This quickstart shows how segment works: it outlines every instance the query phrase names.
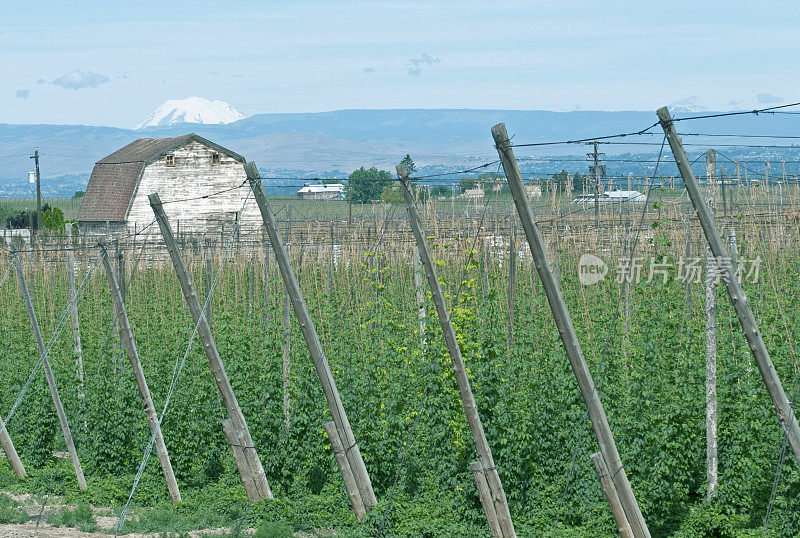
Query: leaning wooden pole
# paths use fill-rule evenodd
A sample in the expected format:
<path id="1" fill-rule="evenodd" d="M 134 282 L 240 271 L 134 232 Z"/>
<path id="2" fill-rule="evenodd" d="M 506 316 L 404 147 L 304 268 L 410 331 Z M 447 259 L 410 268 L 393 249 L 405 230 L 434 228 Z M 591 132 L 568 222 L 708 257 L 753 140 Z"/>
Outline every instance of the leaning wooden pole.
<path id="1" fill-rule="evenodd" d="M 339 434 L 365 507 L 367 511 L 377 503 L 372 484 L 350 424 L 316 330 L 277 226 L 276 219 L 267 199 L 256 165 L 251 162 L 244 166 L 253 194 L 260 210 L 276 259 L 281 274 L 313 363 L 318 374 L 334 422 Z"/>
<path id="2" fill-rule="evenodd" d="M 101 256 L 111 293 L 115 315 L 141 397 L 151 433 L 155 436 L 155 447 L 167 485 L 172 503 L 182 500 L 162 433 L 158 416 L 145 378 L 124 303 L 122 293 L 119 287 L 111 261 L 108 255 L 105 239 L 101 239 L 99 244 L 101 251 Z"/>
<path id="3" fill-rule="evenodd" d="M 59 421 L 64 439 L 77 479 L 80 490 L 87 490 L 87 485 L 77 453 L 64 409 L 60 398 L 55 380 L 47 354 L 47 350 L 41 334 L 30 293 L 26 281 L 21 263 L 18 256 L 13 255 L 13 264 L 17 273 L 19 286 L 22 293 L 42 364 Z"/>
<path id="4" fill-rule="evenodd" d="M 436 310 L 450 356 L 463 406 L 486 477 L 491 493 L 499 525 L 505 538 L 516 536 L 507 501 L 479 415 L 455 332 L 444 299 L 444 294 L 439 283 L 427 238 L 410 188 L 406 169 L 398 164 L 397 171 L 409 215 L 410 224 L 433 298 Z"/>
<path id="5" fill-rule="evenodd" d="M 159 195 L 154 193 L 148 196 L 152 208 L 166 246 L 172 260 L 187 305 L 197 326 L 197 332 L 202 342 L 215 381 L 231 421 L 232 428 L 224 428 L 229 443 L 235 456 L 240 452 L 236 449 L 240 449 L 247 465 L 237 465 L 250 501 L 273 498 L 264 470 L 258 455 L 247 424 L 231 385 L 208 323 L 195 291 L 191 278 L 180 253 L 170 224 L 164 211 Z"/>
<path id="6" fill-rule="evenodd" d="M 580 388 L 599 446 L 610 472 L 632 530 L 635 537 L 649 537 L 650 534 L 627 477 L 602 405 L 600 398 L 586 362 L 559 285 L 554 275 L 547 257 L 545 246 L 525 192 L 505 125 L 501 123 L 491 129 L 499 156 L 540 278 L 574 374 Z"/>
<path id="7" fill-rule="evenodd" d="M 721 275 L 753 356 L 776 411 L 777 417 L 788 439 L 798 464 L 800 464 L 800 426 L 784 390 L 761 335 L 748 300 L 738 280 L 732 263 L 720 263 Z M 730 260 L 730 255 L 719 234 L 713 217 L 705 203 L 696 178 L 667 108 L 663 107 L 657 110 L 657 114 L 692 203 L 697 213 L 704 234 L 714 256 L 720 260 Z"/>
<path id="8" fill-rule="evenodd" d="M 7 424 L 5 427 L 1 425 L 2 429 L 0 433 L 0 444 L 12 470 L 17 478 L 25 478 L 26 472 L 7 430 Z"/>
<path id="9" fill-rule="evenodd" d="M 616 489 L 612 480 L 603 456 L 599 451 L 590 456 L 595 468 L 599 480 L 621 538 L 632 538 L 633 536 L 630 525 L 626 517 Z"/>

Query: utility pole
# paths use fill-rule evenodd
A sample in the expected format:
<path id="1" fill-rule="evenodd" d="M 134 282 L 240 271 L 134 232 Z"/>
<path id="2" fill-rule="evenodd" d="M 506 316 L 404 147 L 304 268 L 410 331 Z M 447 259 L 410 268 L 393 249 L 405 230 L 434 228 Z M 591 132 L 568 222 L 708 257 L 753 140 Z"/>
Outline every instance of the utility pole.
<path id="1" fill-rule="evenodd" d="M 501 123 L 491 129 L 493 137 L 536 267 L 574 375 L 578 383 L 596 437 L 633 534 L 637 538 L 649 538 L 650 534 L 626 474 L 600 398 L 582 351 L 566 304 L 558 282 L 554 275 L 546 252 L 545 245 L 525 192 L 505 125 Z"/>
<path id="2" fill-rule="evenodd" d="M 40 180 L 39 157 L 38 147 L 34 153 L 34 155 L 30 156 L 30 159 L 34 159 L 35 165 L 36 192 L 37 198 L 37 211 L 36 230 L 37 234 L 41 228 L 42 218 L 42 210 L 41 195 Z"/>
<path id="3" fill-rule="evenodd" d="M 595 219 L 596 228 L 599 226 L 599 182 L 600 178 L 599 161 L 599 156 L 605 154 L 601 153 L 598 153 L 598 141 L 593 141 L 593 152 L 588 154 L 587 155 L 593 158 L 594 187 L 594 197 Z"/>
<path id="4" fill-rule="evenodd" d="M 751 351 L 771 399 L 779 421 L 788 439 L 796 459 L 800 465 L 800 427 L 759 330 L 748 299 L 744 292 L 731 263 L 726 263 L 721 266 L 723 280 Z M 713 216 L 706 205 L 690 163 L 666 106 L 657 110 L 657 114 L 692 203 L 696 211 L 706 239 L 715 257 L 724 260 L 730 260 L 730 255 L 719 234 Z"/>

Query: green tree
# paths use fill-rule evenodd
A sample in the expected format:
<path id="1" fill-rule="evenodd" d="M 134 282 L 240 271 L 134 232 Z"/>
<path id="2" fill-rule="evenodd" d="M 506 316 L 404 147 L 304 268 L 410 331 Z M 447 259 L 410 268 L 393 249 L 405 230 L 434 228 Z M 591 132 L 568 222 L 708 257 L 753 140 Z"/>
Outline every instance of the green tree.
<path id="1" fill-rule="evenodd" d="M 451 197 L 453 193 L 451 188 L 443 185 L 437 185 L 431 189 L 431 196 L 436 197 Z"/>
<path id="2" fill-rule="evenodd" d="M 411 176 L 416 170 L 415 164 L 409 153 L 400 161 L 400 165 L 404 166 L 409 176 Z"/>
<path id="3" fill-rule="evenodd" d="M 85 193 L 85 191 L 81 190 L 79 190 L 74 193 L 73 198 L 80 198 L 84 197 Z"/>
<path id="4" fill-rule="evenodd" d="M 365 203 L 374 200 L 380 199 L 386 180 L 392 180 L 392 175 L 388 172 L 383 170 L 379 170 L 375 167 L 366 170 L 363 166 L 350 174 L 347 185 L 347 195 L 352 202 Z"/>
<path id="5" fill-rule="evenodd" d="M 380 199 L 386 202 L 403 202 L 403 194 L 399 185 L 387 184 L 383 186 L 383 188 Z"/>
<path id="6" fill-rule="evenodd" d="M 42 217 L 42 226 L 46 228 L 50 228 L 62 230 L 64 229 L 65 222 L 63 212 L 57 207 L 53 207 L 43 212 Z"/>
<path id="7" fill-rule="evenodd" d="M 504 177 L 503 175 L 493 172 L 486 172 L 488 173 L 483 173 L 478 176 L 477 180 L 480 185 L 483 189 L 485 193 L 489 193 L 493 191 L 495 187 Z"/>
<path id="8" fill-rule="evenodd" d="M 561 171 L 551 176 L 550 181 L 550 187 L 554 186 L 557 188 L 557 192 L 562 193 L 577 192 L 582 194 L 584 187 L 590 177 L 577 171 L 571 174 L 562 169 Z M 542 185 L 543 189 L 547 187 L 547 181 L 542 179 Z"/>
<path id="9" fill-rule="evenodd" d="M 471 176 L 462 176 L 459 181 L 459 189 L 461 193 L 465 192 L 469 189 L 475 189 L 478 185 L 478 178 Z"/>

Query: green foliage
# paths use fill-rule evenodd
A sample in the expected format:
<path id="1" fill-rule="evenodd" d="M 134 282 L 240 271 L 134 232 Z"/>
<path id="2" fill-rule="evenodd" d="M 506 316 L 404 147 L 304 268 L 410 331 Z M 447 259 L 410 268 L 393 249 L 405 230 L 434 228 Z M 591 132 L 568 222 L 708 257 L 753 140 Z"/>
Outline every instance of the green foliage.
<path id="1" fill-rule="evenodd" d="M 590 177 L 577 171 L 571 174 L 564 169 L 559 172 L 552 175 L 549 181 L 551 187 L 555 187 L 559 193 L 570 193 L 568 192 L 582 193 L 585 187 L 590 185 Z M 547 187 L 547 182 L 542 180 L 542 187 Z"/>
<path id="2" fill-rule="evenodd" d="M 352 255 L 333 269 L 330 296 L 326 289 L 328 261 L 305 255 L 300 282 L 380 503 L 359 524 L 354 518 L 322 425 L 331 418 L 299 327 L 290 328 L 290 429 L 284 427 L 282 362 L 283 334 L 281 277 L 236 262 L 225 266 L 213 299 L 212 331 L 276 498 L 250 507 L 220 423 L 226 416 L 200 343 L 191 348 L 162 427 L 184 501 L 171 507 L 157 457 L 151 456 L 134 499 L 134 517 L 125 524 L 125 532 L 186 532 L 199 528 L 236 527 L 311 533 L 329 529 L 338 536 L 374 536 L 381 524 L 400 461 L 406 455 L 383 530 L 386 536 L 486 536 L 486 526 L 468 463 L 477 458 L 429 291 L 422 289 L 427 315 L 423 348 L 410 262 L 389 250 Z M 561 287 L 603 402 L 627 473 L 654 536 L 759 536 L 784 438 L 729 302 L 718 301 L 720 479 L 714 503 L 705 502 L 705 434 L 704 419 L 703 306 L 696 289 L 684 322 L 684 284 L 673 280 L 633 286 L 631 330 L 624 339 L 618 316 L 620 287 L 612 278 L 590 288 L 578 284 L 575 252 L 561 251 Z M 596 447 L 583 403 L 540 282 L 529 259 L 518 260 L 514 344 L 507 346 L 508 268 L 498 255 L 432 241 L 434 257 L 479 410 L 520 536 L 611 536 L 615 529 L 589 457 Z M 112 507 L 116 515 L 126 499 L 150 434 L 130 367 L 117 341 L 105 274 L 91 276 L 79 305 L 85 375 L 83 400 L 78 393 L 71 331 L 62 331 L 49 355 L 89 484 L 88 492 L 80 492 L 66 460 L 57 474 L 52 452 L 64 449 L 50 395 L 40 374 L 8 428 L 29 474 L 17 481 L 6 463 L 0 464 L 0 488 L 11 491 L 51 492 L 69 503 Z M 171 266 L 144 263 L 129 284 L 126 305 L 156 409 L 162 409 L 176 359 L 182 357 L 193 327 Z M 800 341 L 800 319 L 792 298 L 800 296 L 796 249 L 769 258 L 765 282 L 774 277 L 780 286 L 745 284 L 775 365 L 783 380 L 795 375 L 791 341 Z M 9 410 L 38 356 L 17 288 L 8 284 L 0 288 L 0 408 Z M 797 536 L 800 531 L 800 473 L 788 453 L 769 523 L 773 536 Z M 33 271 L 29 281 L 43 333 L 51 335 L 66 302 L 64 271 Z M 653 253 L 671 257 L 683 249 L 666 241 L 646 244 Z M 202 263 L 190 263 L 195 283 L 205 282 Z M 81 513 L 60 516 L 91 524 Z M 251 273 L 256 275 L 252 303 L 249 294 Z M 784 329 L 778 300 L 789 317 Z M 741 240 L 740 253 L 753 251 Z M 668 227 L 665 219 L 653 235 Z"/>
<path id="3" fill-rule="evenodd" d="M 0 524 L 22 524 L 28 522 L 30 518 L 25 510 L 21 508 L 19 503 L 15 501 L 8 495 L 4 493 L 0 493 Z"/>
<path id="4" fill-rule="evenodd" d="M 284 523 L 272 522 L 263 522 L 258 528 L 256 532 L 253 536 L 253 538 L 292 538 L 294 535 L 292 528 Z"/>
<path id="5" fill-rule="evenodd" d="M 431 196 L 436 197 L 452 197 L 453 193 L 452 189 L 446 186 L 442 185 L 438 185 L 431 188 Z"/>
<path id="6" fill-rule="evenodd" d="M 79 190 L 74 193 L 73 198 L 81 198 L 85 196 L 85 191 L 81 190 Z"/>
<path id="7" fill-rule="evenodd" d="M 470 189 L 475 189 L 478 185 L 478 179 L 473 176 L 464 176 L 459 179 L 459 189 L 461 193 L 463 193 Z"/>
<path id="8" fill-rule="evenodd" d="M 400 186 L 396 185 L 386 184 L 383 188 L 381 195 L 381 200 L 387 202 L 394 203 L 403 201 L 403 194 Z"/>
<path id="9" fill-rule="evenodd" d="M 80 529 L 81 531 L 90 533 L 95 532 L 98 528 L 97 524 L 94 518 L 93 511 L 90 505 L 86 503 L 82 503 L 74 508 L 65 508 L 53 514 L 47 516 L 47 522 L 52 525 L 58 527 L 72 527 Z"/>
<path id="10" fill-rule="evenodd" d="M 42 213 L 42 223 L 43 227 L 52 229 L 63 230 L 64 228 L 65 221 L 63 213 L 59 207 L 53 207 Z"/>
<path id="11" fill-rule="evenodd" d="M 692 510 L 683 522 L 679 531 L 675 534 L 675 538 L 735 538 L 740 535 L 737 530 L 743 528 L 746 523 L 746 516 L 726 514 L 724 509 L 718 505 L 710 504 L 700 506 Z"/>
<path id="12" fill-rule="evenodd" d="M 391 173 L 374 167 L 367 169 L 361 167 L 350 174 L 346 187 L 348 197 L 354 202 L 359 203 L 364 203 L 380 199 L 382 193 L 387 180 L 393 179 Z"/>
<path id="13" fill-rule="evenodd" d="M 408 153 L 400 162 L 399 164 L 405 167 L 405 169 L 409 176 L 412 176 L 415 171 L 416 171 L 416 167 L 414 162 Z"/>

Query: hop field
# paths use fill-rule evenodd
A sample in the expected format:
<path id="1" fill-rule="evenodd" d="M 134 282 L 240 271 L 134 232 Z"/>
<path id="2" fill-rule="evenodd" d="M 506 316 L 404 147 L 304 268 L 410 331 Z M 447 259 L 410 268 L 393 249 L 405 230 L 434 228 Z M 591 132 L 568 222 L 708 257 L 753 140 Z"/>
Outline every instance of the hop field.
<path id="1" fill-rule="evenodd" d="M 196 525 L 255 526 L 264 521 L 288 525 L 296 531 L 334 530 L 338 535 L 373 536 L 382 524 L 385 535 L 488 535 L 469 464 L 477 458 L 429 291 L 413 286 L 412 244 L 371 232 L 370 240 L 340 241 L 339 248 L 295 234 L 290 253 L 379 501 L 360 525 L 353 515 L 322 424 L 332 419 L 294 314 L 287 332 L 284 325 L 284 288 L 274 260 L 259 241 L 242 241 L 222 265 L 219 250 L 183 246 L 199 294 L 220 266 L 220 277 L 211 301 L 211 326 L 221 355 L 276 498 L 249 506 L 220 423 L 226 416 L 199 340 L 192 345 L 161 428 L 185 500 L 172 509 L 157 458 L 151 457 L 133 500 L 138 518 L 124 529 L 160 531 L 154 520 L 177 530 L 182 526 L 163 514 L 196 518 Z M 686 285 L 676 275 L 679 258 L 704 254 L 697 230 L 678 209 L 655 211 L 639 241 L 637 255 L 667 263 L 666 278 L 632 284 L 629 298 L 614 277 L 614 261 L 628 252 L 636 215 L 608 217 L 600 232 L 554 219 L 544 227 L 549 252 L 634 491 L 654 536 L 760 536 L 768 506 L 771 510 L 769 533 L 779 537 L 800 534 L 800 474 L 788 450 L 777 487 L 773 488 L 784 437 L 723 286 L 718 287 L 719 487 L 712 501 L 705 501 L 705 328 L 702 283 Z M 430 225 L 434 256 L 480 413 L 519 535 L 611 536 L 616 530 L 589 457 L 598 446 L 523 235 L 516 236 L 512 324 L 509 315 L 509 261 L 508 216 L 500 216 L 482 227 Z M 43 375 L 38 376 L 7 427 L 30 476 L 19 482 L 0 461 L 0 488 L 44 495 L 48 489 L 73 501 L 115 507 L 125 504 L 150 434 L 129 363 L 115 327 L 107 281 L 92 246 L 77 250 L 77 280 L 87 284 L 78 301 L 84 382 L 79 382 L 71 327 L 68 322 L 54 342 L 49 356 L 90 488 L 80 493 L 71 469 L 52 456 L 65 446 Z M 762 222 L 757 215 L 733 220 L 742 258 L 762 260 L 758 277 L 743 280 L 764 337 L 790 399 L 796 395 L 800 258 L 797 231 L 779 220 Z M 124 246 L 126 306 L 156 409 L 162 409 L 177 361 L 183 357 L 194 327 L 171 264 L 153 248 L 143 259 L 140 249 Z M 12 273 L 0 289 L 0 408 L 6 416 L 38 357 L 21 295 Z M 52 335 L 69 299 L 64 244 L 56 241 L 41 253 L 21 253 L 45 341 Z M 592 286 L 578 280 L 578 259 L 587 251 L 610 261 L 609 277 Z M 289 334 L 288 415 L 284 403 L 283 351 Z M 421 322 L 416 292 L 421 291 L 426 317 Z"/>

